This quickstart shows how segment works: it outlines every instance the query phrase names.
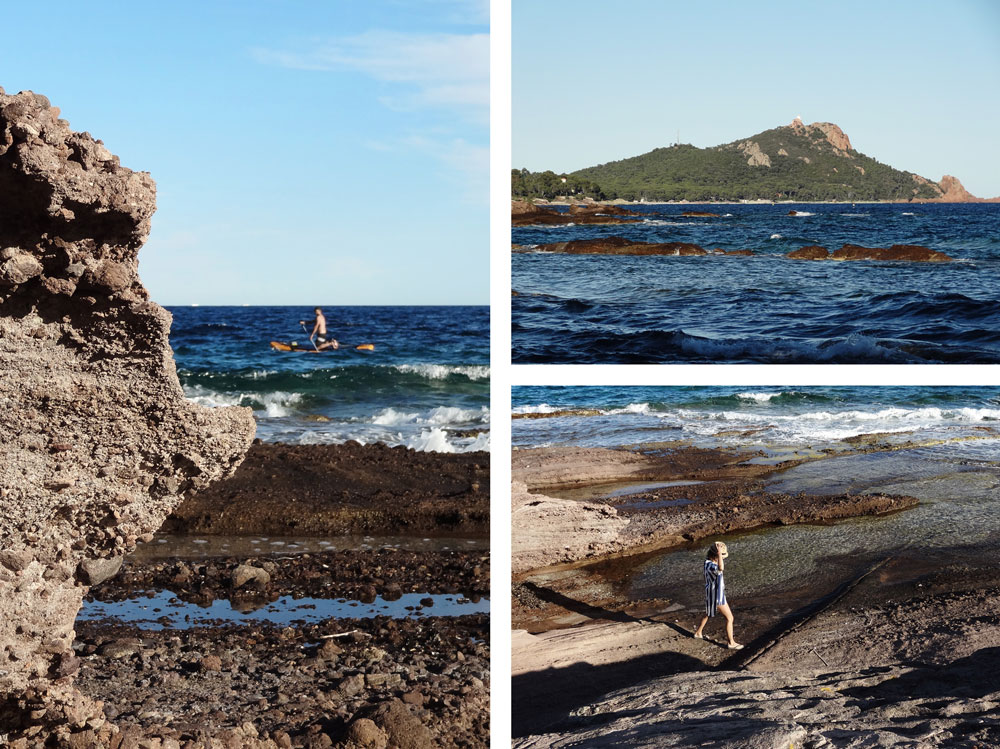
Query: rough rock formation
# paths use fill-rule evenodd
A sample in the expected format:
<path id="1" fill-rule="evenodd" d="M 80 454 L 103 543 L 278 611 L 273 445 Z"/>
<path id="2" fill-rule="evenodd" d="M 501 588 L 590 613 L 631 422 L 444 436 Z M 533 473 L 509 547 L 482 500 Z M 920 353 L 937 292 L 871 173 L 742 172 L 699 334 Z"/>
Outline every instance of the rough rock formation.
<path id="1" fill-rule="evenodd" d="M 748 166 L 758 166 L 771 167 L 770 157 L 764 153 L 757 142 L 751 140 L 747 140 L 737 144 L 739 149 L 747 159 Z"/>
<path id="2" fill-rule="evenodd" d="M 102 745 L 95 732 L 112 730 L 101 717 L 101 706 L 84 699 L 71 685 L 78 663 L 71 648 L 75 618 L 88 587 L 113 575 L 137 539 L 156 530 L 183 493 L 221 477 L 238 466 L 255 430 L 250 409 L 207 409 L 190 404 L 182 394 L 168 342 L 170 315 L 150 300 L 137 275 L 137 252 L 147 237 L 155 204 L 155 184 L 148 174 L 126 170 L 99 140 L 73 131 L 45 97 L 27 91 L 10 97 L 0 90 L 0 478 L 0 735 L 12 746 L 28 746 L 23 736 L 42 736 L 38 728 L 54 729 L 47 746 L 65 743 L 70 732 L 78 732 L 73 745 Z"/>
<path id="3" fill-rule="evenodd" d="M 825 247 L 814 245 L 809 245 L 787 253 L 786 257 L 793 259 L 819 260 L 829 258 L 830 253 Z"/>
<path id="4" fill-rule="evenodd" d="M 537 249 L 547 252 L 572 254 L 636 255 L 697 256 L 709 254 L 705 249 L 695 244 L 679 242 L 661 243 L 652 243 L 632 241 L 622 237 L 615 236 L 588 240 L 574 240 L 540 245 Z"/>
<path id="5" fill-rule="evenodd" d="M 946 262 L 954 260 L 949 255 L 923 246 L 913 245 L 893 245 L 888 248 L 870 248 L 849 244 L 845 244 L 830 257 L 835 260 L 871 260 L 925 262 Z"/>
<path id="6" fill-rule="evenodd" d="M 869 248 L 850 244 L 846 244 L 832 254 L 824 247 L 813 245 L 804 247 L 787 253 L 786 257 L 793 259 L 820 260 L 829 259 L 849 261 L 856 260 L 905 261 L 914 262 L 947 262 L 953 260 L 949 255 L 926 247 L 914 245 L 894 245 L 888 248 Z"/>
<path id="7" fill-rule="evenodd" d="M 511 200 L 512 226 L 575 224 L 619 224 L 627 222 L 621 217 L 636 216 L 635 212 L 616 206 L 592 203 L 571 205 L 568 212 L 561 212 L 554 209 L 536 205 L 530 201 L 520 200 Z"/>

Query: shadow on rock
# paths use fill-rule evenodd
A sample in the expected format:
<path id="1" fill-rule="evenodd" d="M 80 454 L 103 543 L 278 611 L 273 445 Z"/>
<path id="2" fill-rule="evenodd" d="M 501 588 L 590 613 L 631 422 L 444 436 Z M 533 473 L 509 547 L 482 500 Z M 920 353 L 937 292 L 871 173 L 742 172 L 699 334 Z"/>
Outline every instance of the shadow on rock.
<path id="1" fill-rule="evenodd" d="M 594 702 L 607 693 L 642 682 L 679 672 L 703 670 L 706 666 L 699 660 L 685 654 L 667 652 L 641 657 L 627 661 L 597 666 L 581 662 L 564 668 L 553 668 L 517 675 L 512 678 L 512 736 L 517 737 L 554 730 L 562 731 L 569 720 L 571 711 Z"/>
<path id="2" fill-rule="evenodd" d="M 873 686 L 843 690 L 845 694 L 871 706 L 898 702 L 902 700 L 921 698 L 925 699 L 942 698 L 978 699 L 1000 690 L 1000 647 L 983 648 L 971 655 L 944 666 L 920 666 L 906 674 L 894 679 L 890 679 Z"/>

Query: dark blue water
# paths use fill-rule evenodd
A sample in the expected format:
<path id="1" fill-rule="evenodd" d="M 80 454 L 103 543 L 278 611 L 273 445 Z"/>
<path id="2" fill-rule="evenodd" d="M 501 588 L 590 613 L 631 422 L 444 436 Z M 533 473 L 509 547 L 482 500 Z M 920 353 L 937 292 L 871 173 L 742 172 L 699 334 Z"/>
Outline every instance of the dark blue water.
<path id="1" fill-rule="evenodd" d="M 512 420 L 512 445 L 519 447 L 566 445 L 613 447 L 663 441 L 680 440 L 706 446 L 785 446 L 821 448 L 859 434 L 886 433 L 919 433 L 922 439 L 972 437 L 965 448 L 971 456 L 988 449 L 992 461 L 1000 461 L 1000 387 L 720 387 L 512 387 L 513 413 L 548 413 L 573 409 L 597 410 L 598 414 Z"/>
<path id="2" fill-rule="evenodd" d="M 173 307 L 171 339 L 181 383 L 188 398 L 205 405 L 239 405 L 253 407 L 262 440 L 302 443 L 338 443 L 350 439 L 448 452 L 488 448 L 489 408 L 489 307 L 421 307 L 324 307 L 330 333 L 342 343 L 341 350 L 318 353 L 275 352 L 268 343 L 273 340 L 310 345 L 299 321 L 313 319 L 312 307 Z M 374 351 L 360 352 L 353 347 L 362 343 L 374 343 Z"/>
<path id="3" fill-rule="evenodd" d="M 511 241 L 526 246 L 616 235 L 643 242 L 693 242 L 707 249 L 752 249 L 755 257 L 630 257 L 516 253 L 512 256 L 512 288 L 520 294 L 512 299 L 512 358 L 514 362 L 607 363 L 721 362 L 742 363 L 1000 363 L 1000 205 L 819 205 L 630 205 L 644 215 L 633 224 L 606 226 L 514 227 Z M 814 243 L 835 250 L 845 243 L 874 247 L 916 243 L 947 253 L 959 261 L 951 263 L 792 261 L 783 254 Z M 726 214 L 718 218 L 685 218 L 680 213 L 694 209 Z M 791 209 L 811 215 L 787 216 Z"/>

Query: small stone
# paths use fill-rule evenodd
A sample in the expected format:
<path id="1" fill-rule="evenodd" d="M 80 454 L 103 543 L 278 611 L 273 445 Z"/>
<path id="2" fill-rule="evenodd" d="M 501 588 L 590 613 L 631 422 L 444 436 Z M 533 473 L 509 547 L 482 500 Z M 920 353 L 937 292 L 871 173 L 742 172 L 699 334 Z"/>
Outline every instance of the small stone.
<path id="1" fill-rule="evenodd" d="M 200 667 L 202 671 L 220 671 L 222 667 L 222 663 L 220 657 L 215 655 L 208 655 L 203 657 L 200 663 Z"/>

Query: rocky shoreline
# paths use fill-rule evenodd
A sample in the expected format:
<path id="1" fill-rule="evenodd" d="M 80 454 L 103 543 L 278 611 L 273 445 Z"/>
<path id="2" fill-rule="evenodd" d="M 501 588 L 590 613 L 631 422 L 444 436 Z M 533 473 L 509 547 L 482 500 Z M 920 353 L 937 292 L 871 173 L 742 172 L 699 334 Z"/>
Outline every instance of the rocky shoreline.
<path id="1" fill-rule="evenodd" d="M 575 240 L 542 244 L 529 248 L 514 246 L 513 252 L 540 252 L 556 254 L 587 255 L 655 256 L 752 256 L 756 254 L 751 249 L 728 250 L 717 249 L 708 250 L 694 243 L 677 242 L 655 243 L 630 240 L 619 235 L 603 238 Z M 949 262 L 955 259 L 946 254 L 923 246 L 897 244 L 887 248 L 872 248 L 849 244 L 845 244 L 831 253 L 827 248 L 815 245 L 806 246 L 787 253 L 785 257 L 798 260 L 817 260 L 854 261 L 864 260 L 914 262 Z"/>
<path id="2" fill-rule="evenodd" d="M 484 536 L 489 533 L 489 455 L 483 452 L 454 454 L 423 452 L 381 444 L 295 445 L 257 442 L 249 449 L 245 461 L 232 476 L 187 497 L 164 522 L 162 533 L 251 535 L 344 535 L 360 533 L 400 534 L 425 533 Z"/>
<path id="3" fill-rule="evenodd" d="M 821 466 L 830 455 L 875 457 L 941 442 L 911 433 L 850 438 L 842 448 L 783 462 L 754 461 L 753 451 L 696 451 L 677 444 L 654 449 L 547 448 L 515 451 L 512 699 L 514 747 L 605 747 L 612 736 L 616 743 L 656 747 L 839 746 L 901 747 L 992 746 L 1000 740 L 1000 683 L 990 669 L 1000 657 L 1000 577 L 994 554 L 1000 533 L 967 545 L 825 553 L 800 569 L 793 559 L 775 560 L 780 579 L 734 601 L 741 652 L 728 650 L 718 621 L 708 628 L 704 641 L 691 637 L 702 611 L 698 591 L 671 584 L 670 566 L 660 566 L 661 552 L 645 553 L 639 539 L 700 553 L 703 537 L 753 528 L 765 517 L 774 523 L 815 522 L 824 513 L 904 510 L 917 502 L 911 497 L 878 494 L 786 494 L 768 489 L 769 479 L 794 466 Z M 635 583 L 656 593 L 647 599 L 631 589 Z M 572 482 L 576 462 L 582 467 L 581 481 Z M 966 434 L 955 443 L 978 439 Z"/>
<path id="4" fill-rule="evenodd" d="M 796 459 L 771 465 L 746 463 L 755 454 L 688 447 L 648 452 L 594 448 L 559 447 L 515 451 L 512 463 L 512 569 L 516 579 L 544 567 L 679 546 L 703 538 L 772 525 L 790 525 L 896 512 L 918 504 L 914 497 L 880 494 L 791 495 L 767 490 L 755 479 L 804 462 Z M 640 481 L 682 482 L 682 485 L 633 490 L 626 495 L 587 501 L 554 497 L 538 493 L 547 490 Z"/>
<path id="5" fill-rule="evenodd" d="M 175 604 L 159 604 L 145 626 L 111 619 L 78 621 L 74 650 L 77 688 L 88 698 L 103 704 L 104 721 L 94 720 L 72 734 L 76 746 L 137 746 L 139 740 L 158 747 L 482 747 L 489 744 L 489 614 L 481 613 L 447 616 L 435 614 L 434 596 L 449 594 L 474 602 L 489 596 L 489 553 L 485 551 L 413 551 L 402 548 L 345 549 L 333 551 L 126 560 L 119 574 L 92 588 L 87 601 L 118 602 L 141 599 L 169 591 Z M 445 530 L 480 539 L 488 533 L 489 462 L 486 454 L 449 455 L 351 443 L 337 446 L 254 445 L 241 469 L 231 478 L 188 498 L 167 523 L 172 533 L 267 535 L 306 531 L 322 535 L 360 531 L 396 536 Z M 284 601 L 328 601 L 339 600 L 360 608 L 376 600 L 393 601 L 417 593 L 421 598 L 401 614 L 356 618 L 299 615 L 287 623 L 197 620 L 180 627 L 170 608 L 205 607 L 221 602 L 240 611 L 267 610 Z"/>

